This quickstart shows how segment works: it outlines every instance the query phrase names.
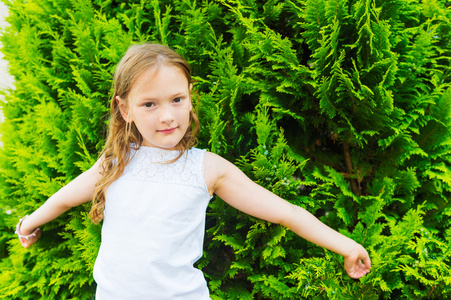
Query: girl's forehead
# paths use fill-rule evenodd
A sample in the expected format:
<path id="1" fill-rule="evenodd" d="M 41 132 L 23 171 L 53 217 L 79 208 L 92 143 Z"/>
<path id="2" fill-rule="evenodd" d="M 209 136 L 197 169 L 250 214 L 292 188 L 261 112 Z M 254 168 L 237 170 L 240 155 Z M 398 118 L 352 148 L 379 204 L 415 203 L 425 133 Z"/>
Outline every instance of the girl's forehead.
<path id="1" fill-rule="evenodd" d="M 167 93 L 175 93 L 186 92 L 189 87 L 189 83 L 183 71 L 177 66 L 163 64 L 155 67 L 150 67 L 142 72 L 136 79 L 131 88 L 131 93 L 137 95 L 137 96 L 142 93 L 149 94 L 159 94 L 163 95 Z"/>

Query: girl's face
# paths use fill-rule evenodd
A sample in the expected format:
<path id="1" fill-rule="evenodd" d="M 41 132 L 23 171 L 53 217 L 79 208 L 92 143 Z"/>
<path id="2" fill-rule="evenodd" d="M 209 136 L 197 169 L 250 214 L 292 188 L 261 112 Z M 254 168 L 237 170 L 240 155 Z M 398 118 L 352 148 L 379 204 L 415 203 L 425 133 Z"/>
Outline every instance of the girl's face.
<path id="1" fill-rule="evenodd" d="M 128 122 L 134 122 L 136 126 L 143 138 L 143 146 L 156 147 L 166 149 L 174 149 L 184 136 L 190 124 L 190 112 L 192 109 L 190 94 L 191 87 L 188 83 L 187 79 L 181 70 L 173 66 L 161 65 L 155 74 L 155 69 L 151 68 L 139 76 L 133 85 L 129 94 L 133 99 L 128 106 L 125 100 L 118 97 L 116 99 L 124 119 Z"/>

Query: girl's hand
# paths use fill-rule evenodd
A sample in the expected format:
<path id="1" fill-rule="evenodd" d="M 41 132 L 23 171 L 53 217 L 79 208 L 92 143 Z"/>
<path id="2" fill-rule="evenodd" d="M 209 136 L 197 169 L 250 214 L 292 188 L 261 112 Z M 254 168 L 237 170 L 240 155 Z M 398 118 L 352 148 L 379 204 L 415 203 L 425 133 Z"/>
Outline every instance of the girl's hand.
<path id="1" fill-rule="evenodd" d="M 344 256 L 344 266 L 345 270 L 350 277 L 356 279 L 360 278 L 369 273 L 371 266 L 371 262 L 368 254 L 366 250 L 361 245 L 357 244 L 355 248 L 352 250 L 348 256 Z"/>
<path id="2" fill-rule="evenodd" d="M 28 216 L 23 217 L 25 218 L 20 219 L 19 223 L 16 225 L 16 229 L 15 233 L 18 235 L 19 239 L 20 242 L 23 247 L 27 248 L 33 244 L 38 240 L 41 235 L 41 230 L 40 228 L 36 228 L 31 230 L 27 229 L 26 223 L 24 226 L 24 224 Z"/>
<path id="3" fill-rule="evenodd" d="M 33 244 L 40 238 L 41 234 L 41 230 L 38 230 L 35 236 L 32 236 L 27 239 L 23 237 L 20 237 L 19 240 L 22 246 L 26 248 L 30 247 Z"/>

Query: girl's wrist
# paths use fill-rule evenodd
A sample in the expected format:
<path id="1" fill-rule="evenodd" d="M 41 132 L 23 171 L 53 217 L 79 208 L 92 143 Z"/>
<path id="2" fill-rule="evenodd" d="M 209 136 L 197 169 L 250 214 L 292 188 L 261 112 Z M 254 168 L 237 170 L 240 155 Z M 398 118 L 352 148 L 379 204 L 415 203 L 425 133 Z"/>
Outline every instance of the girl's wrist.
<path id="1" fill-rule="evenodd" d="M 40 228 L 39 227 L 30 229 L 28 229 L 25 223 L 26 223 L 26 219 L 28 216 L 27 214 L 26 216 L 19 220 L 19 222 L 16 226 L 16 230 L 15 232 L 21 240 L 23 238 L 27 240 L 36 236 L 40 230 Z"/>
<path id="2" fill-rule="evenodd" d="M 359 247 L 361 247 L 361 245 L 352 239 L 348 237 L 344 236 L 345 237 L 345 241 L 343 241 L 340 243 L 340 247 L 341 246 L 339 251 L 333 251 L 335 252 L 338 254 L 339 254 L 345 258 L 348 257 L 353 256 L 356 251 L 358 251 Z"/>
<path id="3" fill-rule="evenodd" d="M 342 256 L 345 257 L 351 257 L 355 255 L 355 254 L 360 252 L 360 250 L 364 247 L 355 241 L 353 239 L 349 246 L 345 255 Z"/>

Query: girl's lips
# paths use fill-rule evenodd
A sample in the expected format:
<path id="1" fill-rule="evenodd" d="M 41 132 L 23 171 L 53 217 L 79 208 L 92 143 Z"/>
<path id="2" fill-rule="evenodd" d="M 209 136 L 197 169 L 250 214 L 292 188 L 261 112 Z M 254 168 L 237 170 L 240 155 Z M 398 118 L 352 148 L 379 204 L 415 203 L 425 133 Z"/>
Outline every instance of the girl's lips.
<path id="1" fill-rule="evenodd" d="M 169 134 L 173 132 L 178 128 L 176 127 L 172 127 L 174 128 L 169 128 L 160 130 L 156 130 L 160 133 L 167 134 Z"/>

